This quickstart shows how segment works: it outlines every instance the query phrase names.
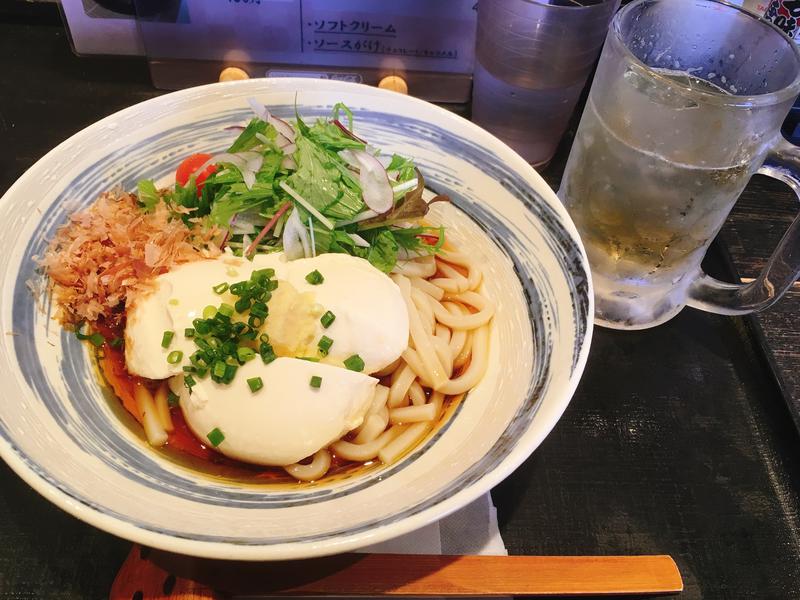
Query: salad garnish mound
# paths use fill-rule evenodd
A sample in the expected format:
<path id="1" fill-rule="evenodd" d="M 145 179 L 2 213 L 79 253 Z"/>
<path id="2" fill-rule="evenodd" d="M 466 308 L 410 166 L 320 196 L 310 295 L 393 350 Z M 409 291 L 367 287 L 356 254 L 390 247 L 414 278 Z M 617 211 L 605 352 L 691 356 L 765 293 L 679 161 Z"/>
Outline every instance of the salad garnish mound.
<path id="1" fill-rule="evenodd" d="M 353 114 L 343 103 L 336 103 L 330 116 L 307 123 L 296 113 L 293 123 L 274 116 L 260 101 L 249 100 L 255 115 L 246 125 L 234 127 L 240 132 L 228 149 L 218 154 L 198 153 L 186 157 L 176 170 L 174 185 L 159 188 L 153 180 L 139 180 L 135 193 L 116 189 L 101 195 L 88 209 L 72 215 L 69 222 L 61 227 L 40 263 L 50 277 L 64 324 L 101 321 L 115 327 L 124 319 L 126 293 L 178 264 L 213 257 L 225 251 L 250 259 L 256 254 L 283 251 L 289 260 L 327 253 L 343 253 L 364 258 L 379 270 L 389 273 L 398 260 L 439 253 L 445 241 L 444 227 L 430 227 L 421 220 L 427 213 L 431 202 L 449 199 L 438 195 L 428 202 L 422 197 L 426 181 L 412 159 L 395 154 L 386 157 L 355 133 Z"/>

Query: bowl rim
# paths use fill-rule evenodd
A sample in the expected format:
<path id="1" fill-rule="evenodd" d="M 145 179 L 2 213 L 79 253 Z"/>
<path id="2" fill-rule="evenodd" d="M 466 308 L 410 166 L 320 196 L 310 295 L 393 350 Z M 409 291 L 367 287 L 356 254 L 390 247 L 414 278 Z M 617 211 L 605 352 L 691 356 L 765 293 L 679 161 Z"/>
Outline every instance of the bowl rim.
<path id="1" fill-rule="evenodd" d="M 130 541 L 176 553 L 203 558 L 253 561 L 298 559 L 325 556 L 351 551 L 409 533 L 447 516 L 489 491 L 507 477 L 538 448 L 560 419 L 572 398 L 585 368 L 593 334 L 593 288 L 587 255 L 576 228 L 562 203 L 533 167 L 506 144 L 474 123 L 442 107 L 412 96 L 405 96 L 403 101 L 433 111 L 445 121 L 450 120 L 456 126 L 479 137 L 488 138 L 510 156 L 509 167 L 519 173 L 525 180 L 542 184 L 545 192 L 541 194 L 561 218 L 563 227 L 580 253 L 582 270 L 587 282 L 587 321 L 582 345 L 560 399 L 560 404 L 547 422 L 538 421 L 541 431 L 526 443 L 516 445 L 498 466 L 448 498 L 402 520 L 378 526 L 366 532 L 347 534 L 317 542 L 295 542 L 270 545 L 245 545 L 197 540 L 190 537 L 179 537 L 142 528 L 117 518 L 75 498 L 44 478 L 26 463 L 11 440 L 0 440 L 0 456 L 20 478 L 52 503 L 71 515 L 97 528 Z M 253 94 L 268 93 L 271 89 L 294 88 L 325 92 L 338 90 L 390 97 L 396 101 L 401 94 L 362 84 L 332 80 L 288 77 L 212 83 L 167 93 L 134 104 L 111 114 L 78 131 L 54 147 L 27 169 L 0 198 L 0 205 L 9 201 L 37 170 L 70 145 L 145 106 L 167 102 L 205 90 L 252 88 Z"/>

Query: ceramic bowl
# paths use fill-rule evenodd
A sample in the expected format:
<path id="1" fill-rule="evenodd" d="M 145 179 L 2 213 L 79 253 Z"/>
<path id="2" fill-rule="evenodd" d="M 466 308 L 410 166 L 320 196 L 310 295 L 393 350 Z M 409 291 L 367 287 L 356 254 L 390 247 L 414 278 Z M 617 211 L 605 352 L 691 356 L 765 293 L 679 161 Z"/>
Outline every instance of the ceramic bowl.
<path id="1" fill-rule="evenodd" d="M 584 367 L 592 330 L 592 292 L 586 257 L 573 224 L 554 193 L 528 164 L 499 140 L 464 119 L 422 100 L 366 86 L 318 79 L 268 79 L 216 84 L 175 92 L 138 104 L 97 122 L 59 145 L 28 170 L 0 200 L 2 297 L 2 342 L 0 358 L 0 455 L 25 481 L 62 509 L 101 529 L 143 544 L 185 554 L 215 558 L 261 560 L 300 558 L 348 551 L 407 533 L 459 509 L 500 482 L 532 453 L 556 424 L 569 402 Z M 210 478 L 181 465 L 149 447 L 140 430 L 124 417 L 97 376 L 87 347 L 53 321 L 47 296 L 32 293 L 42 282 L 35 260 L 70 213 L 90 204 L 99 193 L 118 185 L 131 190 L 139 178 L 168 181 L 180 159 L 193 152 L 223 150 L 236 134 L 224 128 L 250 119 L 249 97 L 260 99 L 280 117 L 293 118 L 295 106 L 304 118 L 326 115 L 339 100 L 354 110 L 357 133 L 383 150 L 415 157 L 431 190 L 449 195 L 454 203 L 436 206 L 431 219 L 447 225 L 455 242 L 472 254 L 485 270 L 485 293 L 496 300 L 489 372 L 444 425 L 397 463 L 343 479 L 311 485 L 267 487 Z"/>

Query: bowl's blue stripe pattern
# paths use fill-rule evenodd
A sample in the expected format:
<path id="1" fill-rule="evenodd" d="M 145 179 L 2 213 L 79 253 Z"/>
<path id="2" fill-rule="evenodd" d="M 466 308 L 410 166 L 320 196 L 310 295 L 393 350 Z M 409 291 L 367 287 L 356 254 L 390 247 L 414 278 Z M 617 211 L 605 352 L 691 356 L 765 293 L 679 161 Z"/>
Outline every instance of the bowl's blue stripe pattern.
<path id="1" fill-rule="evenodd" d="M 164 468 L 152 457 L 108 427 L 102 409 L 93 399 L 92 382 L 86 380 L 86 355 L 73 335 L 61 333 L 65 351 L 60 373 L 70 390 L 69 404 L 76 417 L 66 410 L 47 379 L 32 339 L 22 336 L 15 338 L 15 351 L 24 376 L 57 423 L 85 451 L 136 482 L 174 496 L 200 503 L 259 509 L 278 508 L 327 501 L 376 484 L 411 463 L 444 433 L 444 429 L 399 464 L 333 488 L 320 487 L 282 492 L 238 488 L 233 485 L 204 485 Z M 288 542 L 313 542 L 366 530 L 416 514 L 463 489 L 499 464 L 537 413 L 538 401 L 551 381 L 549 366 L 553 332 L 566 325 L 555 322 L 557 312 L 548 308 L 555 294 L 518 225 L 484 208 L 479 199 L 467 193 L 457 173 L 431 159 L 420 164 L 433 190 L 446 194 L 490 236 L 512 261 L 527 298 L 535 349 L 534 366 L 527 399 L 494 446 L 456 482 L 404 512 L 379 521 L 299 539 L 277 536 L 237 539 L 211 535 L 185 533 L 157 528 L 98 505 L 42 469 L 15 447 L 18 455 L 39 475 L 81 503 L 143 529 L 182 538 L 250 545 L 270 545 Z M 589 319 L 589 284 L 585 277 L 581 253 L 572 240 L 559 214 L 517 174 L 497 157 L 471 141 L 421 120 L 358 108 L 359 123 L 376 139 L 387 139 L 397 130 L 458 156 L 490 175 L 527 206 L 531 223 L 549 232 L 544 236 L 570 287 L 575 344 L 572 370 L 577 366 Z M 136 144 L 136 151 L 125 147 L 106 156 L 79 175 L 46 212 L 28 246 L 25 256 L 41 255 L 55 231 L 69 213 L 90 203 L 98 194 L 117 182 L 129 190 L 142 178 L 157 179 L 172 170 L 179 157 L 196 150 L 201 139 L 205 150 L 221 150 L 232 137 L 223 127 L 249 118 L 246 110 L 231 110 L 193 125 L 171 129 Z M 19 273 L 14 291 L 13 321 L 23 329 L 32 331 L 36 309 L 25 282 L 37 276 L 35 261 L 27 258 Z M 304 115 L 329 114 L 329 106 L 303 107 Z M 273 107 L 278 116 L 293 117 L 294 106 Z M 13 446 L 13 440 L 1 422 L 0 433 Z"/>

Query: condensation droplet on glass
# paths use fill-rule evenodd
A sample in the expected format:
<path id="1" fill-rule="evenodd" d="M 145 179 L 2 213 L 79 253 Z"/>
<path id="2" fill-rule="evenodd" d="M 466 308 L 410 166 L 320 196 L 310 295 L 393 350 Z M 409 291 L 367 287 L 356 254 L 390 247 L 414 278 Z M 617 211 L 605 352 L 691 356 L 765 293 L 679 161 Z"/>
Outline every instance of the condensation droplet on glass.
<path id="1" fill-rule="evenodd" d="M 727 79 L 723 74 L 720 79 L 723 84 L 727 82 Z"/>
<path id="2" fill-rule="evenodd" d="M 712 79 L 716 77 L 716 73 L 714 72 L 709 72 L 707 76 L 708 79 Z"/>
<path id="3" fill-rule="evenodd" d="M 735 54 L 731 53 L 732 54 L 729 54 L 728 58 L 732 60 L 735 59 Z"/>

